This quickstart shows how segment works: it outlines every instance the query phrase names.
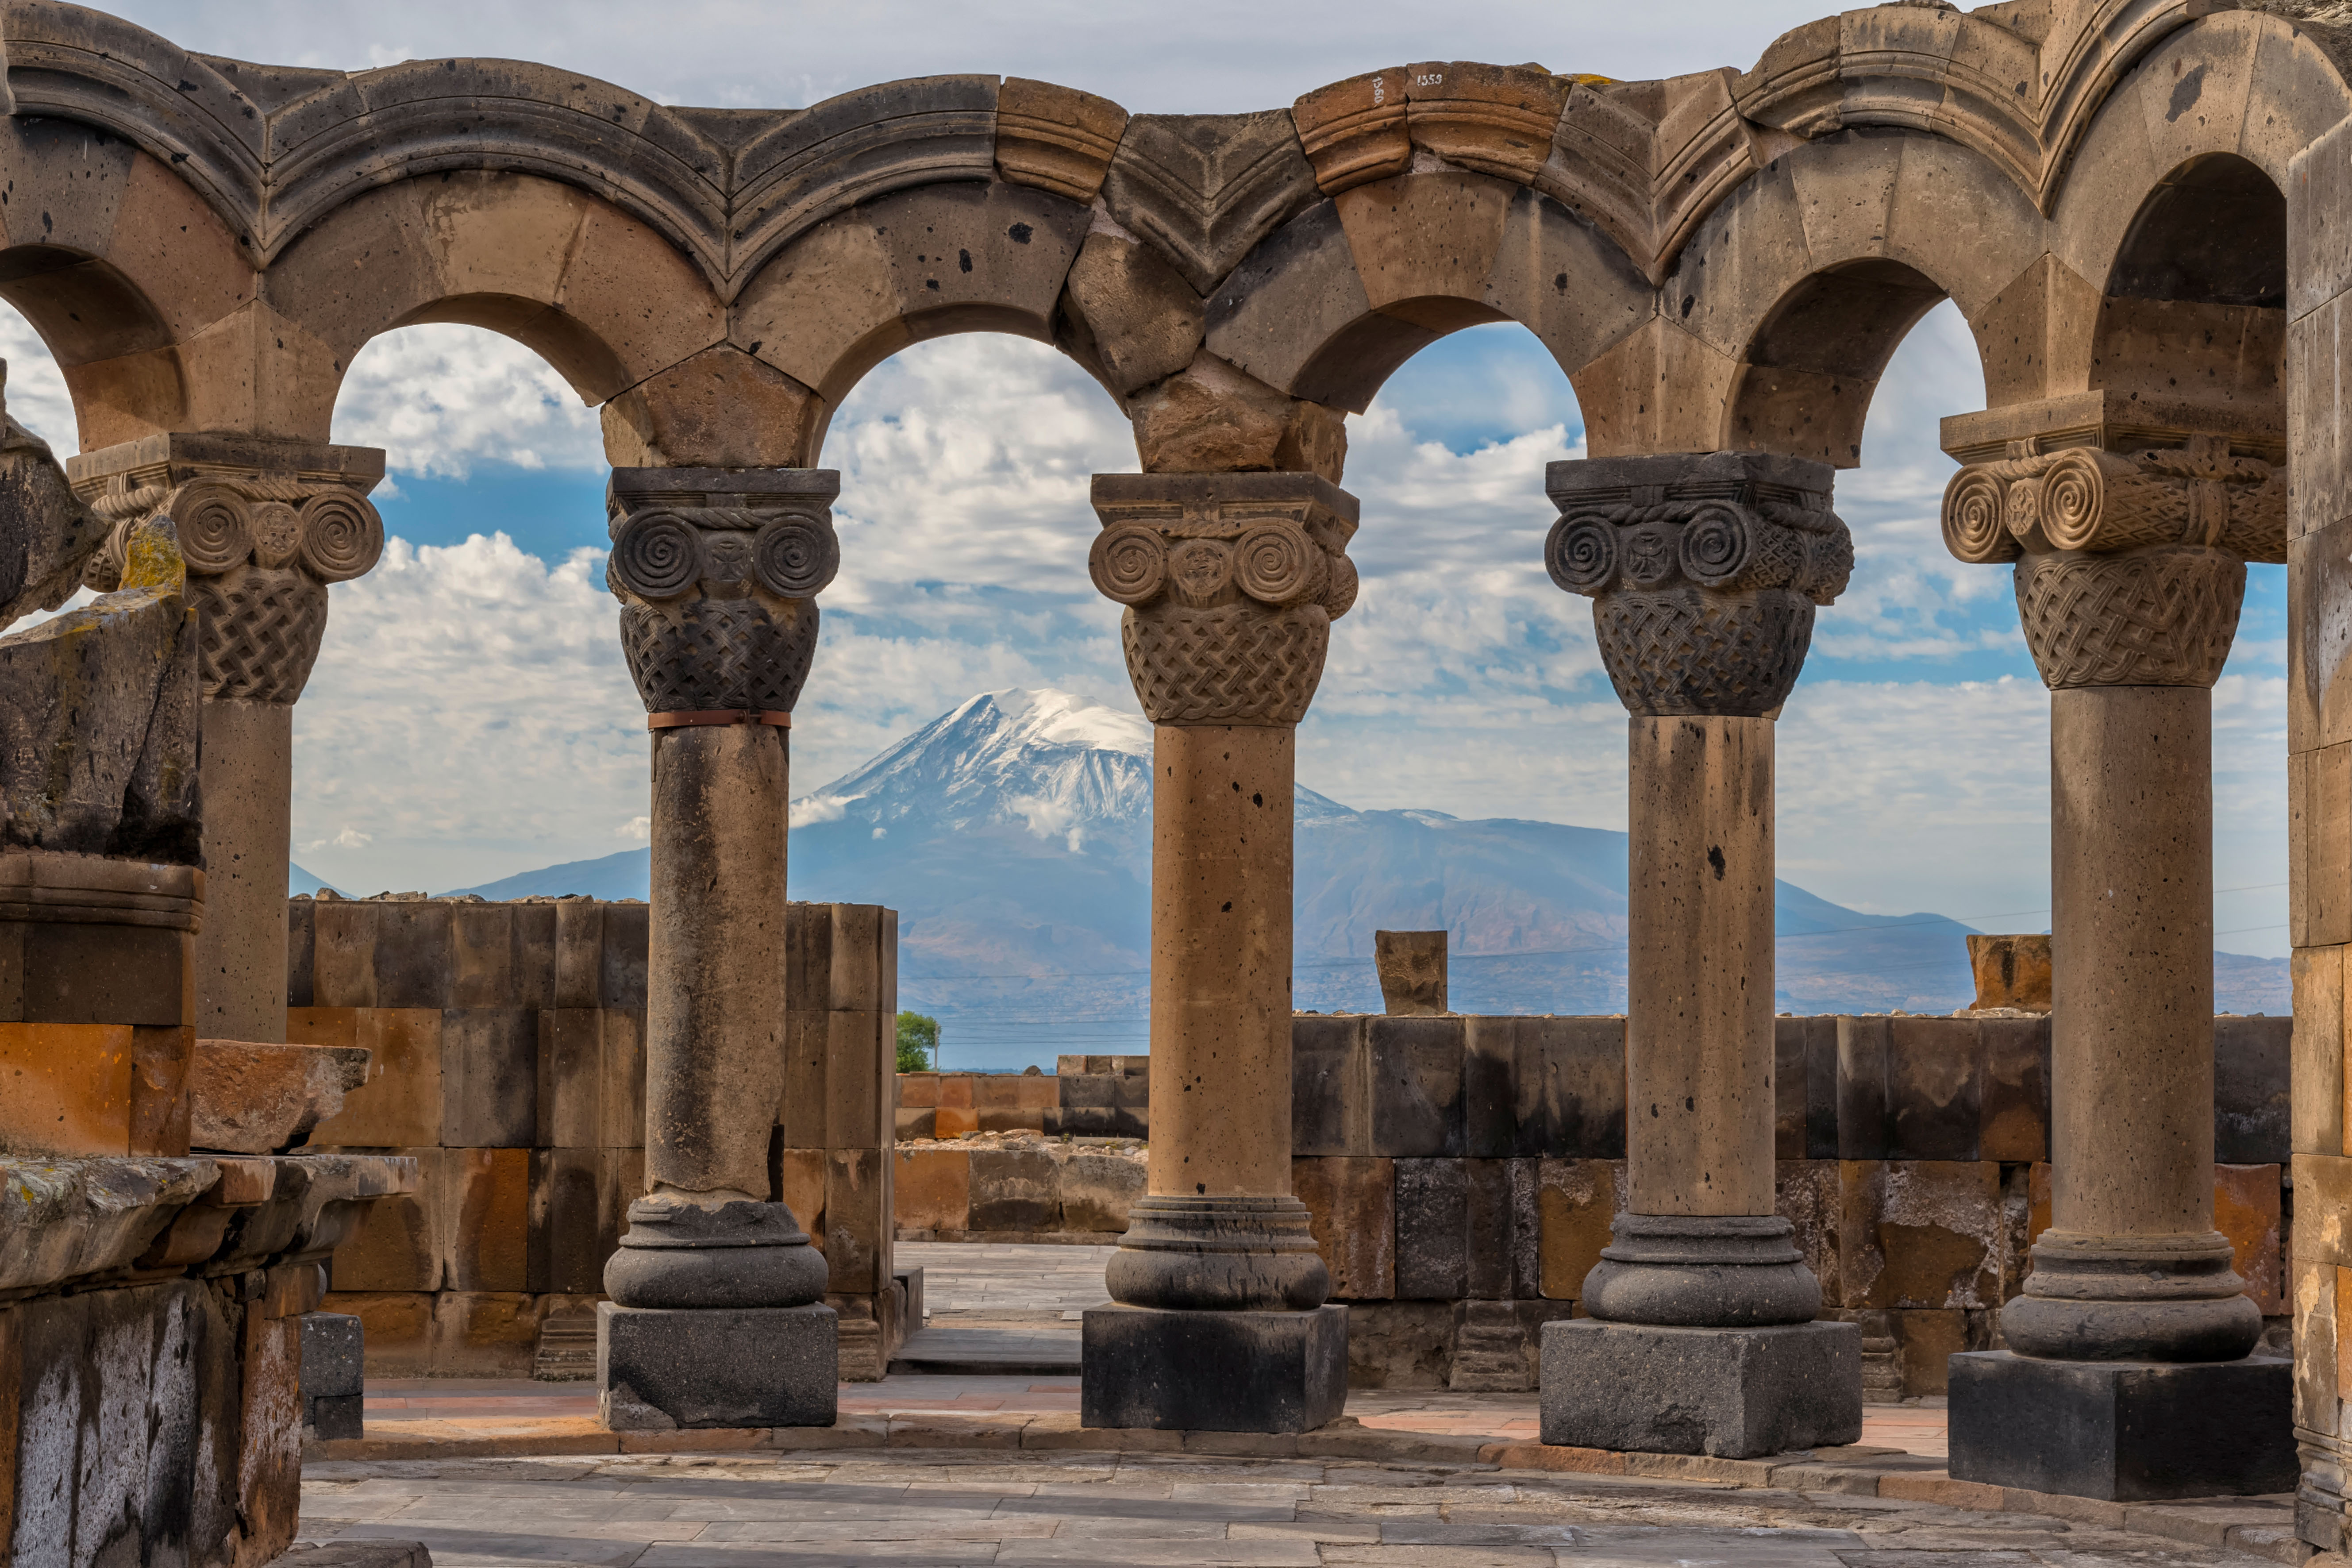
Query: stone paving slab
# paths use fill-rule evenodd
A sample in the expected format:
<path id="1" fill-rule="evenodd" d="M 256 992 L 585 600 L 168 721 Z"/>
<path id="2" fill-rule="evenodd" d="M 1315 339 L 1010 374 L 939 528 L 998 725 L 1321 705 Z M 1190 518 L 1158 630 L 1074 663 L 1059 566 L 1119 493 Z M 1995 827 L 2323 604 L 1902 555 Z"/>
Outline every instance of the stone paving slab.
<path id="1" fill-rule="evenodd" d="M 1938 1500 L 1737 1487 L 1719 1479 L 1510 1471 L 1489 1462 L 1369 1461 L 1358 1458 L 1242 1459 L 1155 1454 L 881 1450 L 419 1461 L 313 1461 L 305 1468 L 302 1541 L 421 1540 L 439 1568 L 592 1564 L 605 1568 L 801 1568 L 875 1563 L 967 1564 L 1274 1565 L 1477 1568 L 1527 1563 L 1551 1568 L 1988 1568 L 2017 1563 L 2068 1568 L 2242 1568 L 2294 1558 L 2227 1540 L 2191 1543 L 2132 1529 L 2160 1510 L 2134 1510 L 2130 1521 L 2065 1519 L 2010 1509 L 1976 1512 Z M 2260 1507 L 2237 1500 L 2186 1506 L 2230 1531 L 2224 1514 Z"/>

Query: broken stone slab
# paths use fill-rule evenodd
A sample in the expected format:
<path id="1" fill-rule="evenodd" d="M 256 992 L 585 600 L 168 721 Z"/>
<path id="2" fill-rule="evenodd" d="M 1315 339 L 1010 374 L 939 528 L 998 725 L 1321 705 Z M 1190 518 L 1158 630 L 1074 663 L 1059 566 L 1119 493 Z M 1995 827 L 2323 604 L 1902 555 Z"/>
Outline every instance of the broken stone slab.
<path id="1" fill-rule="evenodd" d="M 2053 961 L 2049 933 L 2006 935 L 1969 935 L 1967 942 L 1976 990 L 1971 1010 L 2003 1009 L 2047 1014 L 2052 1008 Z"/>
<path id="2" fill-rule="evenodd" d="M 1447 931 L 1375 931 L 1375 961 L 1386 1014 L 1393 1016 L 1436 1016 L 1447 1013 Z"/>
<path id="3" fill-rule="evenodd" d="M 47 1291 L 67 1284 L 167 1277 L 200 1265 L 213 1274 L 259 1268 L 285 1261 L 319 1262 L 346 1237 L 368 1201 L 416 1190 L 418 1163 L 411 1156 L 341 1153 L 260 1158 L 91 1158 L 52 1160 L 0 1157 L 0 1300 Z M 233 1226 L 222 1210 L 238 1210 Z"/>
<path id="4" fill-rule="evenodd" d="M 0 629 L 31 611 L 57 609 L 80 585 L 86 566 L 107 544 L 111 524 L 77 499 L 48 446 L 0 409 Z M 5 384 L 5 363 L 0 361 L 0 384 Z"/>
<path id="5" fill-rule="evenodd" d="M 275 1044 L 199 1038 L 188 1075 L 191 1147 L 199 1150 L 256 1154 L 286 1152 L 301 1143 L 318 1123 L 339 1113 L 346 1093 L 365 1084 L 371 1054 L 365 1047 Z"/>
<path id="6" fill-rule="evenodd" d="M 0 841 L 35 848 L 193 865 L 200 859 L 198 633 L 173 526 L 168 518 L 144 521 L 129 531 L 121 590 L 25 630 L 0 637 L 0 684 L 16 718 L 0 749 Z M 8 530 L 8 449 L 0 443 L 0 537 Z"/>

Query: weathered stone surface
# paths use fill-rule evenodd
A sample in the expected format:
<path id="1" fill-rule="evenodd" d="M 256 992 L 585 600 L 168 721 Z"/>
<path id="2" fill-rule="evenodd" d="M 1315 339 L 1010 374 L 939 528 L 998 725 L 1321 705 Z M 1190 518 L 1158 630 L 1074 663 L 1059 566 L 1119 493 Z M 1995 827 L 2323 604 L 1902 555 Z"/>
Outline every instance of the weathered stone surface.
<path id="1" fill-rule="evenodd" d="M 1156 473 L 1223 473 L 1269 469 L 1312 474 L 1336 484 L 1345 463 L 1346 436 L 1342 416 L 1317 403 L 1291 399 L 1205 350 L 1181 371 L 1137 393 L 1129 403 L 1139 458 L 1147 470 Z"/>
<path id="2" fill-rule="evenodd" d="M 1958 1480 L 2116 1501 L 2288 1491 L 2299 1474 L 2289 1415 L 2293 1365 L 2283 1358 L 2253 1357 L 2236 1362 L 2194 1364 L 2042 1361 L 1999 1351 L 1954 1356 L 1949 1397 L 1950 1474 Z"/>
<path id="3" fill-rule="evenodd" d="M 1862 1430 L 1860 1331 L 1851 1324 L 1823 1322 L 1738 1330 L 1654 1328 L 1581 1320 L 1549 1322 L 1542 1328 L 1541 1433 L 1544 1443 L 1580 1447 L 1743 1458 L 1858 1441 Z"/>
<path id="4" fill-rule="evenodd" d="M 1599 1262 L 1601 1249 L 1609 1244 L 1612 1219 L 1629 1202 L 1626 1168 L 1623 1160 L 1546 1160 L 1539 1162 L 1537 1196 L 1539 1242 L 1540 1294 L 1550 1300 L 1573 1300 L 1582 1297 L 1585 1278 Z"/>
<path id="5" fill-rule="evenodd" d="M 1094 200 L 1127 124 L 1127 111 L 1109 100 L 1067 88 L 1021 78 L 1007 78 L 998 90 L 995 155 L 998 172 L 1010 182 L 1033 184 L 1082 204 Z"/>
<path id="6" fill-rule="evenodd" d="M 1372 1135 L 1370 1058 L 1365 1017 L 1295 1016 L 1291 1026 L 1292 1081 L 1292 1149 L 1295 1157 L 1363 1156 L 1370 1153 Z"/>
<path id="7" fill-rule="evenodd" d="M 1367 1024 L 1371 1093 L 1371 1153 L 1398 1158 L 1460 1157 L 1464 1150 L 1463 1081 L 1465 1029 L 1462 1017 L 1374 1018 Z"/>
<path id="8" fill-rule="evenodd" d="M 1512 1153 L 1558 1159 L 1622 1160 L 1626 1149 L 1625 1022 L 1618 1017 L 1535 1017 L 1513 1020 L 1516 1039 L 1514 1092 L 1517 1134 Z"/>
<path id="9" fill-rule="evenodd" d="M 2215 1160 L 2234 1164 L 2285 1163 L 2292 1152 L 2291 1057 L 2294 1019 L 2286 1018 L 2221 1016 L 2215 1019 Z"/>
<path id="10" fill-rule="evenodd" d="M 352 1315 L 318 1311 L 306 1314 L 301 1318 L 300 1383 L 305 1398 L 353 1395 L 363 1393 L 363 1336 L 361 1320 Z"/>
<path id="11" fill-rule="evenodd" d="M 907 1228 L 937 1232 L 961 1232 L 969 1228 L 971 1202 L 971 1162 L 968 1151 L 946 1147 L 901 1147 L 894 1152 L 894 1197 L 898 1226 Z"/>
<path id="12" fill-rule="evenodd" d="M 1054 1160 L 1042 1150 L 995 1149 L 972 1151 L 968 1228 L 977 1231 L 1041 1232 L 1055 1229 L 1059 1216 L 1058 1180 Z"/>
<path id="13" fill-rule="evenodd" d="M 0 1024 L 0 1080 L 8 1089 L 0 1101 L 0 1151 L 17 1155 L 126 1155 L 131 1152 L 133 1029 L 128 1026 Z"/>
<path id="14" fill-rule="evenodd" d="M 2002 1212 L 1998 1165 L 1974 1162 L 1847 1162 L 1842 1166 L 1841 1304 L 1848 1307 L 1979 1308 L 2001 1305 Z"/>
<path id="15" fill-rule="evenodd" d="M 1266 233 L 1317 198 L 1314 177 L 1287 112 L 1274 110 L 1239 115 L 1144 115 L 1131 118 L 1101 188 L 1106 208 L 1117 222 L 1160 247 L 1196 291 L 1205 295 Z"/>
<path id="16" fill-rule="evenodd" d="M 1347 1300 L 1381 1300 L 1398 1296 L 1398 1256 L 1397 1162 L 1383 1158 L 1340 1156 L 1295 1159 L 1291 1169 L 1294 1192 L 1307 1207 L 1317 1247 L 1331 1275 L 1333 1299 Z"/>
<path id="17" fill-rule="evenodd" d="M 2282 1210 L 2281 1167 L 2272 1164 L 2242 1165 L 2215 1163 L 2215 1226 L 2231 1242 L 2235 1273 L 2245 1282 L 2245 1292 L 2266 1317 L 2276 1317 L 2287 1310 L 2283 1293 Z"/>
<path id="18" fill-rule="evenodd" d="M 606 1302 L 597 1308 L 600 1419 L 614 1431 L 689 1428 L 832 1426 L 837 1411 L 835 1312 L 821 1303 L 786 1308 L 672 1310 L 631 1309 Z"/>
<path id="19" fill-rule="evenodd" d="M 1081 1419 L 1084 1426 L 1287 1433 L 1314 1430 L 1342 1414 L 1347 1390 L 1349 1309 L 1330 1304 L 1310 1311 L 1171 1311 L 1117 1306 L 1090 1309 L 1085 1313 Z"/>
<path id="20" fill-rule="evenodd" d="M 1387 1300 L 1348 1303 L 1348 1382 L 1352 1388 L 1433 1389 L 1449 1386 L 1456 1331 L 1454 1305 L 1447 1302 Z"/>
<path id="21" fill-rule="evenodd" d="M 1093 368 L 1111 392 L 1125 398 L 1193 364 L 1204 337 L 1205 307 L 1199 295 L 1158 250 L 1131 238 L 1099 231 L 1089 234 L 1069 272 L 1062 306 L 1071 353 Z"/>
<path id="22" fill-rule="evenodd" d="M 1978 1009 L 1998 1008 L 2048 1012 L 2051 1003 L 2051 960 L 2049 934 L 2034 935 L 1969 935 L 1967 942 L 1976 990 L 1973 1006 Z"/>
<path id="23" fill-rule="evenodd" d="M 443 1013 L 439 1008 L 322 1007 L 301 1010 L 288 1018 L 289 1036 L 299 1043 L 361 1047 L 368 1051 L 368 1082 L 346 1092 L 342 1110 L 313 1128 L 310 1142 L 315 1146 L 415 1148 L 440 1143 L 444 1111 Z"/>
<path id="24" fill-rule="evenodd" d="M 362 1048 L 302 1045 L 260 1045 L 247 1042 L 197 1039 L 187 1080 L 191 1121 L 189 1137 L 193 1148 L 246 1153 L 282 1152 L 301 1143 L 315 1126 L 340 1110 L 345 1091 L 362 1086 L 368 1074 L 368 1054 Z"/>
<path id="25" fill-rule="evenodd" d="M 0 681 L 17 717 L 0 746 L 0 799 L 7 808 L 0 845 L 189 865 L 199 860 L 197 620 L 187 597 L 187 572 L 169 521 L 142 523 L 129 534 L 120 587 L 91 604 L 0 638 Z M 0 442 L 0 491 L 8 484 L 5 464 L 25 460 L 18 445 L 33 440 L 11 422 Z M 29 541 L 17 545 L 16 574 L 35 569 Z M 8 545 L 0 542 L 0 587 L 6 586 Z"/>
<path id="26" fill-rule="evenodd" d="M 1391 1016 L 1441 1016 L 1446 1014 L 1446 931 L 1380 931 L 1375 932 L 1375 968 L 1381 986 L 1386 1013 Z"/>
<path id="27" fill-rule="evenodd" d="M 1076 1232 L 1118 1233 L 1128 1228 L 1130 1208 L 1146 1191 L 1146 1167 L 1143 1160 L 1118 1154 L 1077 1152 L 1063 1163 L 1059 1173 L 1060 1229 Z"/>

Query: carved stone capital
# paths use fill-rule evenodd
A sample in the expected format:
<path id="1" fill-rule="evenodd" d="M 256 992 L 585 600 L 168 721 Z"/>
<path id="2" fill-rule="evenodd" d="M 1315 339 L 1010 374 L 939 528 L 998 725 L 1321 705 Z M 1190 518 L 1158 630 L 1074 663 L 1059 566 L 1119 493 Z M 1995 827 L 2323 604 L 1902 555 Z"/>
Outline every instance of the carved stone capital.
<path id="1" fill-rule="evenodd" d="M 2025 636 L 2042 678 L 2053 689 L 2101 685 L 2211 686 L 2227 658 L 2242 600 L 2246 561 L 2284 562 L 2287 523 L 2286 470 L 2264 458 L 2235 452 L 2229 437 L 2190 435 L 2181 446 L 2123 452 L 2081 447 L 2044 452 L 2031 438 L 2011 443 L 2007 457 L 1966 465 L 1948 482 L 1941 511 L 1945 542 L 1957 559 L 1978 563 L 2016 563 L 2016 589 Z"/>
<path id="2" fill-rule="evenodd" d="M 1319 477 L 1297 472 L 1207 475 L 1097 475 L 1091 498 L 1103 527 L 1089 553 L 1090 574 L 1100 592 L 1127 606 L 1121 628 L 1129 673 L 1145 713 L 1157 725 L 1295 725 L 1304 717 L 1318 686 L 1328 649 L 1329 623 L 1353 605 L 1359 578 L 1344 550 L 1360 517 L 1357 499 Z"/>
<path id="3" fill-rule="evenodd" d="M 376 449 L 236 436 L 168 433 L 77 456 L 66 465 L 74 489 L 113 531 L 84 574 L 88 586 L 110 592 L 122 580 L 127 537 L 134 524 L 159 515 L 173 520 L 188 574 L 187 593 L 199 618 L 199 683 L 205 698 L 292 704 L 299 698 L 317 658 L 328 616 L 327 584 L 362 576 L 378 562 L 383 544 L 383 521 L 366 496 L 383 475 L 383 454 Z"/>
<path id="4" fill-rule="evenodd" d="M 839 490 L 839 474 L 832 469 L 626 468 L 614 469 L 607 501 L 613 545 L 606 584 L 622 603 L 620 621 L 625 654 L 648 713 L 728 710 L 790 712 L 797 700 L 813 660 L 820 619 L 814 597 L 838 573 L 839 547 L 829 508 Z"/>
<path id="5" fill-rule="evenodd" d="M 1688 714 L 1763 716 L 1776 711 L 1793 687 L 1809 647 L 1814 608 L 1833 602 L 1852 573 L 1853 547 L 1847 529 L 1829 508 L 1834 471 L 1824 464 L 1760 453 L 1717 453 L 1563 461 L 1549 465 L 1546 489 L 1560 512 L 1546 541 L 1546 564 L 1557 586 L 1593 598 L 1596 639 L 1613 685 L 1631 713 L 1642 716 Z"/>

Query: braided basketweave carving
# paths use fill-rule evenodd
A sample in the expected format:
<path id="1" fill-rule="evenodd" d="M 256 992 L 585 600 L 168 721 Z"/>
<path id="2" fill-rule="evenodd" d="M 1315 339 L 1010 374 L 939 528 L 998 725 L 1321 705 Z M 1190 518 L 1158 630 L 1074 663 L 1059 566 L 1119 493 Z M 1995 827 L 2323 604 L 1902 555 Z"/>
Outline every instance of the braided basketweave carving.
<path id="1" fill-rule="evenodd" d="M 1095 503 L 1105 523 L 1089 553 L 1090 574 L 1102 594 L 1126 605 L 1121 635 L 1130 676 L 1146 714 L 1155 724 L 1294 725 L 1304 718 L 1318 683 L 1329 643 L 1329 624 L 1354 604 L 1359 578 L 1344 550 L 1355 524 L 1331 503 L 1348 501 L 1344 493 L 1303 476 L 1252 475 L 1199 479 L 1170 475 L 1160 487 L 1137 479 L 1149 494 L 1108 499 L 1098 486 Z"/>
<path id="2" fill-rule="evenodd" d="M 616 500 L 606 584 L 622 602 L 620 619 L 624 653 L 648 713 L 723 710 L 791 711 L 803 689 L 815 650 L 820 617 L 814 595 L 831 582 L 839 566 L 839 544 L 828 510 L 801 502 L 772 508 L 646 502 L 631 511 Z"/>
<path id="3" fill-rule="evenodd" d="M 92 498 L 93 509 L 115 523 L 107 546 L 86 569 L 84 583 L 100 592 L 111 592 L 121 580 L 127 532 L 150 517 L 171 517 L 189 571 L 189 597 L 199 612 L 200 680 L 206 698 L 292 704 L 303 691 L 322 640 L 328 612 L 327 584 L 357 578 L 373 567 L 383 550 L 381 516 L 362 492 L 342 483 L 235 471 L 202 475 L 173 485 L 150 483 L 106 491 Z"/>
<path id="4" fill-rule="evenodd" d="M 1853 562 L 1850 533 L 1829 507 L 1830 471 L 1822 466 L 1740 453 L 1553 464 L 1548 487 L 1561 510 L 1546 541 L 1546 564 L 1557 586 L 1593 599 L 1596 640 L 1611 680 L 1634 715 L 1703 714 L 1760 716 L 1775 711 L 1793 688 L 1808 649 L 1816 605 L 1831 604 L 1846 585 Z"/>
<path id="5" fill-rule="evenodd" d="M 217 575 L 189 574 L 188 594 L 199 615 L 199 683 L 205 698 L 291 704 L 298 700 L 317 658 L 327 623 L 328 595 L 325 585 L 300 570 L 247 562 Z"/>
<path id="6" fill-rule="evenodd" d="M 2210 686 L 2217 680 L 2231 646 L 2243 596 L 2246 565 L 2231 552 L 2198 546 L 2158 546 L 2117 553 L 2029 552 L 2016 565 L 2016 591 L 2024 635 L 2043 680 L 2053 689 L 2106 685 Z"/>
<path id="7" fill-rule="evenodd" d="M 2247 561 L 2285 561 L 2287 490 L 2284 467 L 2232 454 L 2225 438 L 2196 435 L 2184 447 L 2121 453 L 2088 447 L 2041 453 L 2012 446 L 2012 457 L 1963 467 L 1947 485 L 1941 522 L 1948 547 L 1958 559 L 1977 563 L 2016 563 L 2015 585 L 2024 635 L 2044 681 L 2052 689 L 2105 685 L 2211 686 L 2226 660 L 2242 605 Z"/>

